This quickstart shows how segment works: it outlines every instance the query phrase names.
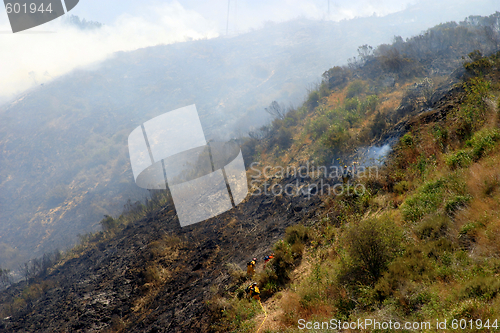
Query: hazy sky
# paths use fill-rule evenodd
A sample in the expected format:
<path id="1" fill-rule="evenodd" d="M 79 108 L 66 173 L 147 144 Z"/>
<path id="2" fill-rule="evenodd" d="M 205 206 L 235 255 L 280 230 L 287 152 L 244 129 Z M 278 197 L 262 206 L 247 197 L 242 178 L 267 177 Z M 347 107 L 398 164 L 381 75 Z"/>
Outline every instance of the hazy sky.
<path id="1" fill-rule="evenodd" d="M 81 31 L 63 24 L 65 16 L 43 25 L 18 34 L 12 34 L 5 10 L 0 10 L 0 103 L 5 102 L 20 92 L 77 68 L 102 61 L 116 51 L 127 51 L 149 46 L 171 43 L 187 39 L 211 38 L 226 34 L 228 7 L 228 0 L 197 1 L 193 0 L 163 1 L 151 0 L 140 1 L 120 0 L 80 0 L 80 3 L 69 13 L 86 19 L 100 22 L 106 25 L 102 28 L 92 32 Z M 299 17 L 336 20 L 347 19 L 375 14 L 380 16 L 399 11 L 419 1 L 415 0 L 329 0 L 231 0 L 229 4 L 229 35 L 240 33 L 261 27 L 266 21 L 280 22 Z M 328 3 L 330 3 L 330 11 L 328 16 Z"/>
<path id="2" fill-rule="evenodd" d="M 276 0 L 212 0 L 208 1 L 192 0 L 181 0 L 176 1 L 186 9 L 198 12 L 205 18 L 215 23 L 218 30 L 225 33 L 227 20 L 228 6 L 229 4 L 229 30 L 245 31 L 249 28 L 255 28 L 265 21 L 283 21 L 302 16 L 317 19 L 322 19 L 328 17 L 328 4 L 330 4 L 330 19 L 336 20 L 358 16 L 365 16 L 374 14 L 383 15 L 404 9 L 410 2 L 415 4 L 416 0 L 388 0 L 384 1 L 370 0 Z M 132 15 L 139 14 L 147 7 L 161 6 L 166 3 L 173 3 L 162 1 L 134 1 L 105 0 L 105 4 L 100 0 L 82 0 L 75 10 L 75 14 L 109 24 L 113 22 L 121 15 L 125 13 Z"/>

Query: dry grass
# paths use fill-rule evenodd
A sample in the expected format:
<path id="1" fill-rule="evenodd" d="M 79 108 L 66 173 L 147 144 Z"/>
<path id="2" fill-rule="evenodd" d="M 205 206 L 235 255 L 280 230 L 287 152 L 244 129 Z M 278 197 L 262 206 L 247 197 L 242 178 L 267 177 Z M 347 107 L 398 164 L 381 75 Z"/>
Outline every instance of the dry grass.
<path id="1" fill-rule="evenodd" d="M 381 100 L 380 105 L 380 109 L 384 113 L 386 113 L 394 110 L 397 109 L 400 103 L 405 91 L 406 87 L 410 85 L 411 84 L 407 84 L 402 87 L 384 95 L 384 96 Z"/>
<path id="2" fill-rule="evenodd" d="M 170 281 L 174 273 L 165 268 L 158 265 L 154 263 L 150 263 L 143 272 L 144 278 L 145 283 L 141 286 L 141 290 L 144 296 L 137 298 L 134 302 L 132 309 L 133 312 L 142 317 L 145 318 L 150 311 L 149 307 L 156 298 L 162 289 L 163 286 Z"/>
<path id="3" fill-rule="evenodd" d="M 475 224 L 477 225 L 474 235 L 476 243 L 476 255 L 490 257 L 500 257 L 500 176 L 497 169 L 497 162 L 500 161 L 500 156 L 493 155 L 483 161 L 473 164 L 468 170 L 466 177 L 468 190 L 474 198 L 466 208 L 458 213 L 455 218 L 455 230 L 458 231 L 466 225 Z"/>
<path id="4" fill-rule="evenodd" d="M 335 91 L 329 95 L 326 99 L 326 106 L 330 108 L 335 108 L 343 104 L 345 100 L 346 96 L 346 94 L 345 90 L 341 90 L 339 91 Z"/>

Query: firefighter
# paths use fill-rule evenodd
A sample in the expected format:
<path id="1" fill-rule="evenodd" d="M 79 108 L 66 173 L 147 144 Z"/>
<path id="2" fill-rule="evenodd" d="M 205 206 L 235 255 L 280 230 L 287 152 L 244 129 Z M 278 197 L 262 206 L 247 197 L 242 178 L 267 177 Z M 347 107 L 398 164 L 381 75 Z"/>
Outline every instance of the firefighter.
<path id="1" fill-rule="evenodd" d="M 274 253 L 271 254 L 271 255 L 264 257 L 264 269 L 265 269 L 267 262 L 274 258 Z"/>
<path id="2" fill-rule="evenodd" d="M 346 184 L 348 182 L 349 178 L 347 165 L 344 165 L 344 167 L 342 173 L 342 178 L 343 184 Z"/>
<path id="3" fill-rule="evenodd" d="M 348 167 L 346 164 L 344 167 L 342 178 L 344 184 L 348 183 L 351 179 L 353 176 L 353 167 Z"/>
<path id="4" fill-rule="evenodd" d="M 255 258 L 254 258 L 249 262 L 247 264 L 247 274 L 250 278 L 251 277 L 255 274 L 255 268 L 257 259 Z"/>
<path id="5" fill-rule="evenodd" d="M 247 288 L 248 290 L 248 295 L 249 297 L 254 299 L 258 301 L 260 301 L 260 292 L 256 282 L 253 282 L 252 285 Z"/>

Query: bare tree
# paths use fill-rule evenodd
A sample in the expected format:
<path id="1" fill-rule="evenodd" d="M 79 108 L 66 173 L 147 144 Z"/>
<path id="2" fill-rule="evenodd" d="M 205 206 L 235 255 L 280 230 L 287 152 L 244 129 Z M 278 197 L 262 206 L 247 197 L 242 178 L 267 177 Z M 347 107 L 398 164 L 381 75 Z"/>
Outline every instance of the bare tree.
<path id="1" fill-rule="evenodd" d="M 6 288 L 11 285 L 12 280 L 11 282 L 10 270 L 0 268 L 0 289 Z"/>
<path id="2" fill-rule="evenodd" d="M 359 46 L 357 50 L 358 54 L 358 57 L 361 63 L 361 65 L 365 64 L 366 62 L 372 58 L 373 58 L 373 47 L 366 44 L 365 45 Z"/>
<path id="3" fill-rule="evenodd" d="M 27 262 L 19 266 L 19 270 L 24 278 L 26 282 L 30 282 L 29 281 L 32 276 L 32 270 L 31 266 L 29 262 Z"/>
<path id="4" fill-rule="evenodd" d="M 251 139 L 257 140 L 261 140 L 266 138 L 270 135 L 271 131 L 271 126 L 269 125 L 265 125 L 256 130 L 250 131 L 248 134 Z"/>
<path id="5" fill-rule="evenodd" d="M 41 273 L 42 269 L 42 259 L 40 258 L 35 258 L 31 260 L 31 271 L 32 277 L 33 277 Z"/>
<path id="6" fill-rule="evenodd" d="M 268 108 L 265 108 L 265 111 L 269 114 L 275 118 L 282 119 L 284 119 L 286 115 L 287 111 L 284 105 L 279 103 L 275 101 L 273 101 Z"/>

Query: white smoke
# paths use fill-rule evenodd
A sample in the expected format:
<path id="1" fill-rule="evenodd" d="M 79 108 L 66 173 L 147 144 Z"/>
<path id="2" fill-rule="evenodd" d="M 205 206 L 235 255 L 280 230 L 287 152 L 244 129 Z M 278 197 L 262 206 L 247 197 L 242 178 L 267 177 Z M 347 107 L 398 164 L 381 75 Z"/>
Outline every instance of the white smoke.
<path id="1" fill-rule="evenodd" d="M 0 103 L 12 98 L 16 94 L 36 85 L 42 84 L 79 67 L 85 66 L 102 61 L 117 51 L 129 51 L 155 45 L 171 43 L 193 39 L 212 38 L 218 36 L 214 23 L 207 20 L 200 14 L 191 10 L 187 10 L 177 2 L 149 7 L 144 7 L 140 16 L 122 15 L 112 24 L 103 26 L 99 29 L 89 30 L 83 30 L 64 24 L 65 16 L 43 25 L 24 32 L 12 34 L 8 20 L 4 11 L 0 19 L 0 88 Z"/>
<path id="2" fill-rule="evenodd" d="M 374 146 L 367 147 L 358 149 L 357 159 L 360 166 L 368 167 L 374 165 L 379 166 L 383 164 L 388 154 L 391 152 L 392 148 L 391 148 L 395 141 L 391 141 L 391 142 L 381 146 L 380 147 Z"/>
<path id="3" fill-rule="evenodd" d="M 311 19 L 336 21 L 373 15 L 382 16 L 402 10 L 411 5 L 419 6 L 428 9 L 429 16 L 437 16 L 428 25 L 436 24 L 448 20 L 461 20 L 466 16 L 473 14 L 488 15 L 498 8 L 497 0 L 478 0 L 477 4 L 466 0 L 445 0 L 441 2 L 430 0 L 386 0 L 382 1 L 368 0 L 258 0 L 246 1 L 242 0 L 214 1 L 183 0 L 164 2 L 156 0 L 148 0 L 137 2 L 130 0 L 82 0 L 72 11 L 56 20 L 21 33 L 12 34 L 5 10 L 0 9 L 0 105 L 24 90 L 44 83 L 76 68 L 100 62 L 116 51 L 129 51 L 160 44 L 166 44 L 193 39 L 212 38 L 226 33 L 227 27 L 229 34 L 241 33 L 262 27 L 267 21 L 281 22 L 300 17 Z M 65 16 L 73 14 L 79 15 L 88 20 L 104 20 L 105 25 L 100 29 L 92 31 L 84 31 L 63 24 Z M 124 13 L 133 11 L 133 15 Z M 54 33 L 43 33 L 49 31 Z"/>

